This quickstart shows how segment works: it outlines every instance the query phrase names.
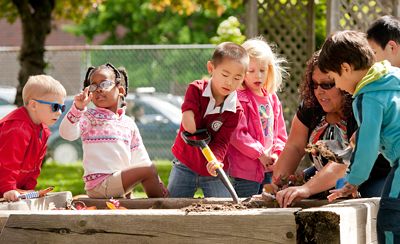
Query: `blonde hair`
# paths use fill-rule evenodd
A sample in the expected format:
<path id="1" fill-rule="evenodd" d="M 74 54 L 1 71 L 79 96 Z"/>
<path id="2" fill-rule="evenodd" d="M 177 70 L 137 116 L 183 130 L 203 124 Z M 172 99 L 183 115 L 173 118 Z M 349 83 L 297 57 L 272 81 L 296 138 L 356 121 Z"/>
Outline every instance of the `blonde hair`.
<path id="1" fill-rule="evenodd" d="M 250 58 L 254 58 L 258 60 L 266 60 L 268 68 L 268 72 L 264 86 L 268 93 L 272 93 L 278 91 L 282 83 L 284 77 L 288 75 L 286 69 L 282 64 L 287 62 L 284 58 L 280 57 L 274 53 L 270 46 L 265 40 L 262 36 L 250 39 L 244 42 L 242 45 L 246 50 Z"/>
<path id="2" fill-rule="evenodd" d="M 24 106 L 28 104 L 30 100 L 39 98 L 48 94 L 56 94 L 65 97 L 66 95 L 66 91 L 65 89 L 60 82 L 56 80 L 52 77 L 47 75 L 36 75 L 34 76 L 30 76 L 22 91 L 22 96 L 24 104 Z"/>

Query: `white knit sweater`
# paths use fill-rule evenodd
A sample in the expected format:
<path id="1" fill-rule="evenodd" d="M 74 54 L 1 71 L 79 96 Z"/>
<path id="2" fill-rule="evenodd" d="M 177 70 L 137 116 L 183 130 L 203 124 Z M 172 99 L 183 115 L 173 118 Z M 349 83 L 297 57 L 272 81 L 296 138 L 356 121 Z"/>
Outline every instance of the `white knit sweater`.
<path id="1" fill-rule="evenodd" d="M 97 173 L 104 173 L 109 174 L 130 167 L 141 167 L 150 166 L 152 163 L 144 146 L 138 129 L 133 119 L 125 115 L 125 109 L 118 109 L 116 114 L 109 110 L 101 108 L 79 110 L 73 105 L 61 123 L 59 128 L 60 136 L 67 140 L 75 140 L 81 137 L 83 148 L 83 158 L 84 176 Z"/>

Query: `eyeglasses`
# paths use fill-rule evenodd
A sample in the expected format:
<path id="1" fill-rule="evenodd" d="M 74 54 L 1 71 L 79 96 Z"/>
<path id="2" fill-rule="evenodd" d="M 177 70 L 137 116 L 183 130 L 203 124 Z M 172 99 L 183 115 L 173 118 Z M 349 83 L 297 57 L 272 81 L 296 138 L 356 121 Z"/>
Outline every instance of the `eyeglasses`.
<path id="1" fill-rule="evenodd" d="M 66 108 L 66 107 L 64 104 L 60 104 L 52 102 L 44 101 L 43 100 L 33 99 L 33 100 L 42 104 L 46 104 L 51 105 L 52 112 L 56 112 L 60 110 L 62 111 L 60 112 L 64 112 Z"/>
<path id="2" fill-rule="evenodd" d="M 93 83 L 89 85 L 89 92 L 93 92 L 97 90 L 98 88 L 106 90 L 113 86 L 115 83 L 114 81 L 106 80 L 103 81 L 98 84 L 95 84 Z"/>
<path id="3" fill-rule="evenodd" d="M 335 83 L 323 83 L 319 84 L 314 82 L 313 83 L 312 85 L 313 89 L 317 89 L 318 87 L 318 86 L 322 88 L 324 90 L 329 90 L 334 87 L 335 87 Z"/>

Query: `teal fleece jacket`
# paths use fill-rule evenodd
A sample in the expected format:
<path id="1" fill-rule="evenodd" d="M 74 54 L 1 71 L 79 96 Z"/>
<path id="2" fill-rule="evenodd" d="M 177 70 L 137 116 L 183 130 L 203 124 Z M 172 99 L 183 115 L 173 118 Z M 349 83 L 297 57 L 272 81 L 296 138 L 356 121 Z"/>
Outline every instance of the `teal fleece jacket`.
<path id="1" fill-rule="evenodd" d="M 392 166 L 395 161 L 399 159 L 400 153 L 400 69 L 392 66 L 388 61 L 383 61 L 374 64 L 363 79 L 357 84 L 354 95 L 353 107 L 354 115 L 359 126 L 356 138 L 356 145 L 351 159 L 350 170 L 346 180 L 353 185 L 359 185 L 368 179 L 379 151 L 387 158 Z"/>

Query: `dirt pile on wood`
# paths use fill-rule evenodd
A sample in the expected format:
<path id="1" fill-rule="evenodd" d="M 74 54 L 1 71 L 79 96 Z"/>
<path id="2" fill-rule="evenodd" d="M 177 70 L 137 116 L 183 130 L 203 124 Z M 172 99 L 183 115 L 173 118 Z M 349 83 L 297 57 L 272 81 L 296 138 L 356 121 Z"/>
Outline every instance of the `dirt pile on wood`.
<path id="1" fill-rule="evenodd" d="M 232 211 L 249 209 L 258 208 L 274 208 L 279 207 L 273 195 L 266 193 L 262 193 L 264 194 L 254 196 L 250 198 L 246 199 L 240 203 L 236 204 L 231 202 L 221 203 L 223 204 L 207 203 L 194 203 L 189 206 L 181 209 L 188 213 L 191 212 L 196 212 L 219 211 Z"/>

